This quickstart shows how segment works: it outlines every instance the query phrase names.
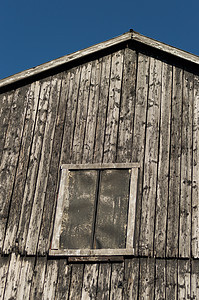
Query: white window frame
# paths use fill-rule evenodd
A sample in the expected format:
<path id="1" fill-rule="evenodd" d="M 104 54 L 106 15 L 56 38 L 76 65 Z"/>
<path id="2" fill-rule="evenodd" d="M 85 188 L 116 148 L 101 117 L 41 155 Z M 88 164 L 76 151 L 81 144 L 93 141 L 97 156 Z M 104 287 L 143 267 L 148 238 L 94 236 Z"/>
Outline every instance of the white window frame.
<path id="1" fill-rule="evenodd" d="M 137 190 L 138 179 L 139 163 L 103 163 L 99 164 L 63 164 L 61 167 L 61 176 L 58 195 L 56 212 L 55 219 L 52 242 L 51 247 L 49 250 L 49 255 L 56 256 L 80 256 L 85 257 L 92 256 L 119 256 L 134 255 L 134 238 L 136 210 Z M 68 175 L 70 170 L 88 170 L 113 169 L 131 169 L 130 188 L 129 199 L 128 216 L 127 229 L 126 244 L 126 248 L 110 249 L 59 249 L 59 242 L 61 230 L 62 218 L 63 213 L 65 204 L 66 204 L 64 199 L 67 199 L 68 187 Z"/>

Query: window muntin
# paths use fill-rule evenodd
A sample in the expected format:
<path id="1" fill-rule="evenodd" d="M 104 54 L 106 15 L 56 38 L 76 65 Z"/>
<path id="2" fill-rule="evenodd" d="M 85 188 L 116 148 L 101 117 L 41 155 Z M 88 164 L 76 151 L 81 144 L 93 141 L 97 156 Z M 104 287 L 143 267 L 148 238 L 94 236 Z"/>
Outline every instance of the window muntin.
<path id="1" fill-rule="evenodd" d="M 133 242 L 135 223 L 135 216 L 137 192 L 138 166 L 137 162 L 129 164 L 110 164 L 62 165 L 61 176 L 57 206 L 53 236 L 52 245 L 49 254 L 52 255 L 85 256 L 92 255 L 133 255 Z"/>

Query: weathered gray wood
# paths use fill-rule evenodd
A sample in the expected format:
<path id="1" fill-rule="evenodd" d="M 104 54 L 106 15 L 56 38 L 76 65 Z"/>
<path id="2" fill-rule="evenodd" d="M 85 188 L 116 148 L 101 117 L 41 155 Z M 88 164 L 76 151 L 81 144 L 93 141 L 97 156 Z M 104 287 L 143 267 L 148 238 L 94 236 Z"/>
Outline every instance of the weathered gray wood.
<path id="1" fill-rule="evenodd" d="M 29 226 L 26 243 L 25 250 L 28 255 L 36 254 L 36 250 L 38 242 L 38 238 L 40 230 L 43 210 L 46 192 L 47 183 L 50 165 L 53 143 L 58 106 L 60 97 L 60 93 L 61 81 L 62 73 L 53 77 L 51 81 L 51 89 L 49 97 L 48 110 L 43 140 L 42 149 L 40 160 L 34 197 L 32 209 Z"/>
<path id="2" fill-rule="evenodd" d="M 98 175 L 96 170 L 88 170 L 80 171 L 68 171 L 68 192 L 65 196 L 64 203 L 64 210 L 62 215 L 62 219 L 59 245 L 61 249 L 89 249 L 92 244 L 92 230 L 94 219 L 94 211 L 96 192 L 97 183 Z"/>
<path id="3" fill-rule="evenodd" d="M 111 69 L 110 80 L 109 94 L 108 103 L 107 114 L 105 134 L 104 143 L 104 147 L 103 162 L 107 163 L 108 162 L 116 162 L 116 155 L 117 137 L 118 133 L 119 115 L 121 95 L 122 79 L 123 70 L 124 52 L 125 51 L 121 50 L 112 55 Z"/>
<path id="4" fill-rule="evenodd" d="M 81 76 L 79 89 L 78 96 L 78 103 L 76 121 L 74 134 L 72 151 L 71 155 L 71 159 L 72 163 L 81 163 L 82 161 L 83 150 L 84 144 L 84 138 L 85 134 L 86 124 L 88 109 L 88 104 L 90 89 L 91 74 L 92 64 L 91 62 L 88 63 L 82 66 Z"/>
<path id="5" fill-rule="evenodd" d="M 166 253 L 167 257 L 177 257 L 178 253 L 179 235 L 178 236 L 179 228 L 179 208 L 180 188 L 181 172 L 180 168 L 181 154 L 181 138 L 182 134 L 181 131 L 182 109 L 182 77 L 183 71 L 177 67 L 173 67 L 173 81 L 172 104 L 172 108 L 171 137 L 171 150 L 170 157 L 169 190 L 168 213 L 168 217 L 167 224 L 168 222 L 167 231 L 167 246 Z"/>
<path id="6" fill-rule="evenodd" d="M 129 249 L 123 248 L 125 249 L 118 248 L 120 249 L 71 249 L 61 249 L 59 250 L 49 249 L 49 255 L 52 256 L 64 256 L 62 255 L 69 256 L 97 256 L 104 256 L 105 258 L 110 255 L 111 256 L 126 256 L 130 255 L 130 256 L 134 255 L 134 249 Z"/>
<path id="7" fill-rule="evenodd" d="M 70 75 L 70 83 L 67 102 L 67 106 L 65 119 L 64 132 L 62 145 L 61 156 L 61 164 L 66 163 L 70 163 L 71 161 L 72 146 L 74 130 L 75 128 L 75 123 L 77 110 L 78 96 L 79 88 L 81 77 L 82 68 L 81 66 L 71 70 Z"/>
<path id="8" fill-rule="evenodd" d="M 97 114 L 99 101 L 99 91 L 100 87 L 101 71 L 102 65 L 101 60 L 102 59 L 93 61 L 92 66 L 89 97 L 88 110 L 87 118 L 86 123 L 85 135 L 84 144 L 82 163 L 92 162 L 95 143 L 95 134 L 97 118 Z"/>
<path id="9" fill-rule="evenodd" d="M 34 270 L 34 274 L 33 279 L 31 286 L 30 295 L 30 300 L 40 300 L 42 299 L 44 283 L 47 260 L 46 257 L 38 257 L 36 263 Z"/>
<path id="10" fill-rule="evenodd" d="M 193 260 L 191 264 L 191 299 L 199 299 L 199 260 Z"/>
<path id="11" fill-rule="evenodd" d="M 166 260 L 156 259 L 156 268 L 155 275 L 156 273 L 155 280 L 155 299 L 166 299 L 166 285 L 165 287 L 166 279 Z"/>
<path id="12" fill-rule="evenodd" d="M 109 88 L 110 82 L 111 61 L 112 60 L 111 55 L 109 55 L 102 58 L 102 66 L 101 77 L 99 95 L 99 102 L 98 107 L 97 120 L 95 136 L 95 147 L 94 151 L 93 162 L 98 163 L 102 162 L 103 154 L 103 150 L 105 131 L 106 118 L 108 103 Z"/>
<path id="13" fill-rule="evenodd" d="M 161 104 L 160 129 L 160 137 L 159 154 L 157 186 L 157 191 L 156 214 L 155 235 L 155 239 L 154 252 L 157 257 L 164 257 L 166 249 L 166 232 L 167 216 L 168 194 L 169 166 L 170 144 L 170 134 L 171 112 L 171 103 L 172 81 L 172 66 L 171 66 L 163 62 L 162 71 L 162 80 Z"/>
<path id="14" fill-rule="evenodd" d="M 4 292 L 6 284 L 7 277 L 9 265 L 10 259 L 9 257 L 0 257 L 0 299 L 3 299 Z"/>
<path id="15" fill-rule="evenodd" d="M 16 235 L 18 227 L 22 205 L 23 195 L 29 159 L 31 145 L 34 132 L 34 128 L 37 111 L 39 95 L 40 88 L 40 84 L 37 80 L 36 82 L 32 83 L 30 87 L 30 92 L 28 96 L 28 103 L 26 116 L 24 125 L 22 141 L 21 142 L 21 147 L 18 165 L 13 193 L 9 214 L 7 227 L 5 239 L 4 243 L 3 252 L 7 254 L 11 252 L 11 251 L 15 246 Z"/>
<path id="16" fill-rule="evenodd" d="M 86 169 L 94 170 L 95 169 L 126 169 L 135 168 L 139 168 L 140 164 L 138 163 L 98 163 L 90 164 L 92 163 L 89 163 L 85 164 L 63 164 L 61 167 L 61 169 L 77 170 Z"/>
<path id="17" fill-rule="evenodd" d="M 129 40 L 131 39 L 131 33 L 127 32 L 127 33 L 117 37 L 101 43 L 82 50 L 80 50 L 76 52 L 51 61 L 28 70 L 19 73 L 13 76 L 11 76 L 7 78 L 0 81 L 0 87 L 13 83 L 26 78 L 26 79 L 30 77 L 31 76 L 39 74 L 43 72 L 60 66 L 67 63 L 70 63 L 78 59 L 83 57 L 113 46 Z M 196 56 L 192 55 L 190 56 L 194 57 Z"/>
<path id="18" fill-rule="evenodd" d="M 193 112 L 193 165 L 193 173 L 192 194 L 192 253 L 193 257 L 198 258 L 199 256 L 199 202 L 199 117 L 198 119 L 199 113 L 199 78 L 198 76 L 194 76 L 194 91 Z"/>
<path id="19" fill-rule="evenodd" d="M 106 264 L 100 264 L 99 267 L 98 279 L 97 292 L 96 300 L 102 300 L 109 299 L 110 288 L 111 270 L 111 264 L 110 264 L 104 263 Z"/>
<path id="20" fill-rule="evenodd" d="M 139 253 L 144 256 L 149 256 L 153 255 L 154 232 L 155 212 L 156 199 L 157 177 L 158 155 L 159 131 L 160 113 L 160 109 L 162 70 L 162 62 L 158 60 L 151 58 L 150 61 L 149 84 L 148 105 L 146 131 L 146 139 L 144 169 L 142 203 L 141 224 L 139 246 Z"/>
<path id="21" fill-rule="evenodd" d="M 182 125 L 181 162 L 181 182 L 180 205 L 180 215 L 179 238 L 179 257 L 190 257 L 191 252 L 190 248 L 191 244 L 191 209 L 192 187 L 192 123 L 193 115 L 192 117 L 193 105 L 193 75 L 189 73 L 184 71 L 183 82 L 183 93 L 182 112 Z"/>
<path id="22" fill-rule="evenodd" d="M 86 264 L 84 270 L 84 275 L 83 282 L 81 299 L 83 300 L 96 299 L 97 287 L 98 274 L 99 264 Z"/>
<path id="23" fill-rule="evenodd" d="M 132 259 L 126 259 L 125 262 L 125 277 L 124 296 L 124 300 L 126 299 L 131 300 L 137 300 L 138 298 L 138 292 L 139 274 L 139 258 L 134 258 Z"/>
<path id="24" fill-rule="evenodd" d="M 29 90 L 30 86 L 25 86 L 16 90 L 14 94 L 11 108 L 11 112 L 8 125 L 4 148 L 0 168 L 0 249 L 2 250 L 5 233 L 6 225 L 9 212 L 9 208 L 14 184 L 21 144 L 21 140 L 23 135 L 23 131 L 27 105 Z"/>
<path id="25" fill-rule="evenodd" d="M 134 112 L 135 108 L 136 86 L 137 64 L 137 56 L 136 52 L 126 47 L 124 54 L 124 63 L 123 76 L 122 87 L 121 102 L 121 106 L 119 120 L 118 142 L 117 149 L 117 162 L 131 162 L 132 158 L 132 148 L 133 130 Z"/>
<path id="26" fill-rule="evenodd" d="M 142 189 L 143 167 L 143 162 L 145 150 L 145 139 L 146 117 L 148 90 L 149 66 L 149 57 L 145 56 L 146 55 L 139 54 L 138 59 L 137 81 L 136 90 L 136 99 L 135 108 L 134 127 L 133 137 L 132 154 L 132 161 L 140 163 L 140 169 L 138 189 L 137 206 L 136 220 L 135 237 L 135 253 L 138 254 L 138 248 L 139 236 L 140 224 L 141 202 Z"/>
<path id="27" fill-rule="evenodd" d="M 70 286 L 70 293 L 69 300 L 80 300 L 81 298 L 82 289 L 83 279 L 84 265 L 82 264 L 73 264 L 72 267 L 71 283 Z"/>
<path id="28" fill-rule="evenodd" d="M 139 299 L 147 300 L 148 299 L 150 300 L 154 298 L 155 276 L 154 278 L 155 264 L 155 259 L 151 258 L 141 258 L 140 261 L 140 271 L 139 290 Z"/>
<path id="29" fill-rule="evenodd" d="M 47 114 L 49 98 L 50 90 L 50 85 L 51 79 L 47 78 L 42 81 L 41 86 L 39 104 L 38 110 L 35 127 L 35 132 L 32 143 L 31 152 L 29 160 L 29 164 L 23 196 L 22 208 L 21 213 L 17 235 L 17 241 L 19 246 L 19 250 L 22 254 L 25 249 L 26 241 L 28 230 L 29 222 L 31 214 L 32 204 L 33 203 L 38 171 L 40 159 L 42 148 L 43 139 L 45 128 Z"/>
<path id="30" fill-rule="evenodd" d="M 190 279 L 191 281 L 190 270 L 190 261 L 188 260 L 178 260 L 178 299 L 191 299 L 191 284 Z"/>
<path id="31" fill-rule="evenodd" d="M 16 299 L 17 291 L 19 284 L 20 274 L 21 270 L 21 266 L 22 260 L 19 255 L 14 254 L 16 253 L 12 253 L 7 278 L 6 286 L 4 295 L 4 299 Z"/>
<path id="32" fill-rule="evenodd" d="M 42 300 L 54 300 L 55 298 L 55 294 L 57 282 L 58 272 L 58 261 L 56 260 L 48 260 L 47 263 L 47 267 L 45 275 L 43 292 L 42 295 Z"/>
<path id="33" fill-rule="evenodd" d="M 0 142 L 1 140 L 0 147 L 0 162 L 1 164 L 2 153 L 3 155 L 4 144 L 7 132 L 8 125 L 10 116 L 12 100 L 13 100 L 13 91 L 10 91 L 12 92 L 1 94 L 0 95 Z"/>
<path id="34" fill-rule="evenodd" d="M 51 231 L 54 218 L 55 207 L 56 201 L 56 194 L 58 183 L 59 173 L 60 175 L 59 163 L 61 152 L 61 148 L 63 137 L 63 133 L 65 117 L 68 97 L 69 92 L 71 73 L 67 72 L 63 74 L 61 90 L 60 100 L 55 130 L 53 145 L 51 161 L 50 166 L 46 191 L 46 195 L 42 220 L 37 252 L 43 255 L 48 251 L 51 240 Z"/>
<path id="35" fill-rule="evenodd" d="M 123 291 L 125 282 L 124 281 L 124 263 L 114 263 L 116 264 L 112 264 L 111 273 L 110 291 L 110 300 L 122 300 L 123 296 Z"/>
<path id="36" fill-rule="evenodd" d="M 55 299 L 60 300 L 64 299 L 68 299 L 69 295 L 69 291 L 71 272 L 71 266 L 69 265 L 67 265 L 67 260 L 65 259 L 60 259 L 58 265 L 59 263 L 58 277 L 56 289 L 56 292 Z"/>
<path id="37" fill-rule="evenodd" d="M 178 271 L 177 260 L 173 259 L 166 261 L 166 299 L 171 299 L 175 300 L 178 299 L 177 296 L 177 289 L 178 285 L 177 280 L 177 273 Z"/>
<path id="38" fill-rule="evenodd" d="M 26 257 L 22 259 L 21 269 L 19 283 L 17 288 L 17 292 L 16 299 L 20 300 L 25 299 L 23 300 L 29 299 L 30 291 L 33 275 L 34 268 L 34 264 L 35 258 L 33 257 Z"/>

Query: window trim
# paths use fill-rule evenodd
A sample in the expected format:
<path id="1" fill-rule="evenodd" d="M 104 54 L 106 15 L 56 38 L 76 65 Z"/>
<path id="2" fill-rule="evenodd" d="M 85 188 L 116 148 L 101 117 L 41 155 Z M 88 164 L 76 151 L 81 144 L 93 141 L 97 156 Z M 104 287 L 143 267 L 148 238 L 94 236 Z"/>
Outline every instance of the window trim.
<path id="1" fill-rule="evenodd" d="M 53 231 L 51 247 L 49 250 L 49 255 L 54 256 L 82 256 L 86 257 L 91 256 L 105 256 L 134 255 L 134 241 L 135 221 L 137 190 L 139 163 L 99 163 L 95 164 L 63 164 L 61 167 L 61 176 L 59 188 L 59 192 L 57 200 L 57 206 L 55 216 L 55 221 Z M 71 170 L 89 170 L 112 169 L 131 169 L 130 190 L 129 197 L 128 218 L 127 227 L 126 244 L 126 248 L 110 249 L 59 249 L 59 242 L 61 230 L 62 218 L 63 213 L 65 204 L 64 201 L 68 192 L 68 172 Z"/>

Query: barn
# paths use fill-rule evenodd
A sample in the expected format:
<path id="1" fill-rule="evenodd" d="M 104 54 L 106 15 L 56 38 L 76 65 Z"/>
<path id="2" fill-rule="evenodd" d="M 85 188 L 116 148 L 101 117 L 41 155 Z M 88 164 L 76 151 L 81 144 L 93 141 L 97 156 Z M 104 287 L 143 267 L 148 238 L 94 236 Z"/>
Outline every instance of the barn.
<path id="1" fill-rule="evenodd" d="M 19 73 L 0 81 L 0 265 L 0 299 L 35 299 L 99 299 L 199 299 L 199 113 L 199 57 L 154 40 L 131 30 L 121 36 Z"/>

